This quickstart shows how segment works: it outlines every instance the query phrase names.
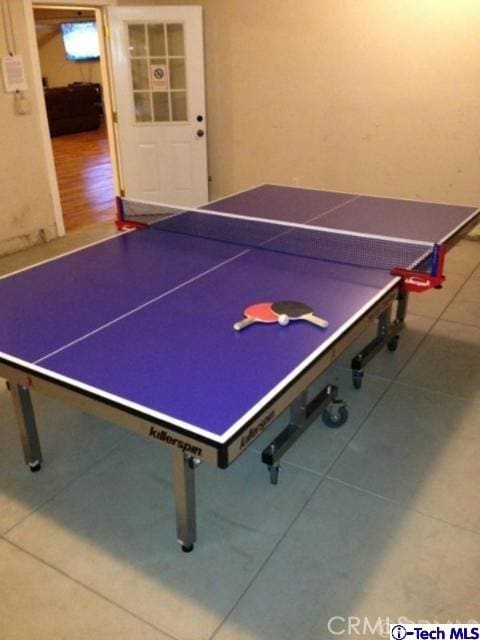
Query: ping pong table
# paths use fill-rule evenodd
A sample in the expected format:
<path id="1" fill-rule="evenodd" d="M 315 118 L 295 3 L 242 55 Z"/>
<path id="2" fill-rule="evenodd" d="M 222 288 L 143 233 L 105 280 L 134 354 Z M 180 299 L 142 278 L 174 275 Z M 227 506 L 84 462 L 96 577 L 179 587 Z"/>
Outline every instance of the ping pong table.
<path id="1" fill-rule="evenodd" d="M 120 227 L 147 225 L 0 278 L 0 375 L 8 381 L 26 462 L 33 472 L 41 469 L 42 457 L 30 390 L 51 395 L 172 449 L 178 541 L 184 551 L 191 551 L 196 539 L 194 470 L 201 460 L 226 469 L 289 407 L 290 423 L 261 453 L 273 483 L 277 483 L 280 458 L 297 439 L 320 415 L 328 427 L 339 427 L 349 416 L 335 386 L 330 384 L 310 398 L 308 388 L 369 325 L 377 323 L 377 335 L 352 361 L 353 384 L 360 388 L 364 365 L 384 346 L 394 351 L 405 319 L 408 296 L 405 278 L 391 274 L 392 267 L 427 271 L 437 242 L 452 246 L 480 219 L 475 208 L 266 184 L 191 210 L 124 201 Z M 260 300 L 303 300 L 330 324 L 324 330 L 305 322 L 257 324 L 238 332 L 232 328 L 247 306 Z"/>

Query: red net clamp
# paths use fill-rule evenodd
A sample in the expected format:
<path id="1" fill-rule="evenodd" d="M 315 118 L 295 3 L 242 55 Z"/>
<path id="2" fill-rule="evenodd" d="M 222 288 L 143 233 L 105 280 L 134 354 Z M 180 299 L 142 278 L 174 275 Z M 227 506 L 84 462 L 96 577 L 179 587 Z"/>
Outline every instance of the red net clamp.
<path id="1" fill-rule="evenodd" d="M 399 268 L 392 269 L 391 274 L 402 278 L 402 287 L 404 291 L 413 292 L 423 292 L 433 288 L 440 288 L 445 278 L 443 274 L 444 261 L 446 250 L 446 245 L 434 245 L 432 260 L 432 266 L 431 273 L 422 272 Z"/>
<path id="2" fill-rule="evenodd" d="M 117 216 L 115 222 L 116 227 L 120 231 L 125 231 L 135 229 L 143 229 L 149 226 L 144 223 L 125 219 L 124 205 L 121 197 L 117 195 L 115 199 L 116 205 L 116 210 Z"/>
<path id="3" fill-rule="evenodd" d="M 147 225 L 143 223 L 131 221 L 120 220 L 116 219 L 118 220 L 115 220 L 115 224 L 118 230 L 121 231 L 125 231 L 133 229 L 143 229 L 147 227 Z"/>

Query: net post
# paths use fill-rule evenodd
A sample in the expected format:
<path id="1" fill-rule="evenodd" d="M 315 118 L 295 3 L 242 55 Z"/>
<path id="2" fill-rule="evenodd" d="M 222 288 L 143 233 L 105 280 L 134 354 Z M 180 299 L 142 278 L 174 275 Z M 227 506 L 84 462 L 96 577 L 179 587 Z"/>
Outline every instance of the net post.
<path id="1" fill-rule="evenodd" d="M 124 211 L 123 201 L 121 197 L 117 195 L 115 197 L 115 201 L 117 220 L 118 222 L 122 222 L 125 220 Z"/>
<path id="2" fill-rule="evenodd" d="M 434 246 L 432 260 L 432 276 L 437 277 L 441 277 L 443 273 L 444 265 L 446 250 L 446 245 L 442 244 L 435 244 Z"/>

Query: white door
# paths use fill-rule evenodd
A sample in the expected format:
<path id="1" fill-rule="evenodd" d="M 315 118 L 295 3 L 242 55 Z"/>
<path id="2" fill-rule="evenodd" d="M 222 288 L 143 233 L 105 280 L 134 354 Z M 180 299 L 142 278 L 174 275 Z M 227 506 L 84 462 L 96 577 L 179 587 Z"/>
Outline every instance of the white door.
<path id="1" fill-rule="evenodd" d="M 202 19 L 202 9 L 198 6 L 145 6 L 141 7 L 113 7 L 108 9 L 113 84 L 118 122 L 116 126 L 120 165 L 125 195 L 130 198 L 183 205 L 198 206 L 208 201 L 208 185 Z"/>

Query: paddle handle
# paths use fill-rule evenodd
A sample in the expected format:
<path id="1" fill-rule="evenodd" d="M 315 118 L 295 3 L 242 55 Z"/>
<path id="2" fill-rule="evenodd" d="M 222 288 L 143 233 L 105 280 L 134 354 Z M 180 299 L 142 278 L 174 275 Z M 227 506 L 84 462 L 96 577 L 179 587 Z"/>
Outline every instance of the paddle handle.
<path id="1" fill-rule="evenodd" d="M 328 321 L 317 316 L 312 313 L 305 316 L 304 315 L 304 319 L 313 324 L 321 328 L 327 328 L 329 324 Z"/>
<path id="2" fill-rule="evenodd" d="M 237 331 L 239 331 L 256 322 L 256 319 L 253 317 L 246 317 L 242 320 L 237 322 L 233 325 L 233 328 Z"/>

